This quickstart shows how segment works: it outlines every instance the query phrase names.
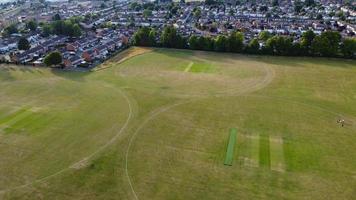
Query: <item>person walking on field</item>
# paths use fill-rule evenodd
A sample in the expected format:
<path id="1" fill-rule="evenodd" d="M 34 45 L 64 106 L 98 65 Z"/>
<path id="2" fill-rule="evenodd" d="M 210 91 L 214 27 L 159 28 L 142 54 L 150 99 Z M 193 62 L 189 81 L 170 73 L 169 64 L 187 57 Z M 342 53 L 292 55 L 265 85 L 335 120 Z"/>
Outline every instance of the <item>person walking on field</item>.
<path id="1" fill-rule="evenodd" d="M 345 124 L 345 120 L 344 119 L 340 119 L 336 122 L 339 123 L 340 123 L 343 128 Z"/>

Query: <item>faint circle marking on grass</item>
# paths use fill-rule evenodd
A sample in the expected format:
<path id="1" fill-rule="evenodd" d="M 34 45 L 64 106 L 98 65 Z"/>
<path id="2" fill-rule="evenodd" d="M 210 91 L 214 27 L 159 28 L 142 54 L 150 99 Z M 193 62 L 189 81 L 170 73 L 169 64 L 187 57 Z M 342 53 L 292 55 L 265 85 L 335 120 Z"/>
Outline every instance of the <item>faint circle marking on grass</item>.
<path id="1" fill-rule="evenodd" d="M 120 93 L 125 100 L 129 109 L 129 112 L 124 124 L 116 134 L 106 143 L 95 151 L 80 160 L 57 172 L 39 179 L 37 179 L 28 183 L 14 187 L 1 190 L 0 189 L 0 194 L 2 194 L 10 191 L 27 187 L 36 183 L 40 183 L 65 172 L 71 169 L 76 168 L 74 167 L 82 164 L 82 163 L 90 161 L 94 156 L 101 152 L 113 143 L 122 133 L 126 128 L 131 120 L 133 115 L 133 110 L 132 106 L 131 101 L 129 98 L 121 89 L 115 88 L 116 91 Z M 113 87 L 106 85 L 104 86 L 109 87 L 113 88 Z"/>
<path id="2" fill-rule="evenodd" d="M 179 102 L 172 105 L 166 107 L 160 108 L 157 110 L 152 112 L 152 114 L 141 123 L 129 140 L 128 146 L 126 151 L 125 160 L 125 171 L 130 187 L 135 199 L 138 200 L 140 199 L 135 191 L 133 184 L 128 171 L 128 161 L 129 157 L 130 149 L 137 136 L 144 127 L 151 121 L 157 117 L 161 114 L 166 112 L 178 106 L 196 101 L 202 100 L 200 99 L 194 99 L 187 101 L 183 102 Z M 325 112 L 336 117 L 340 117 L 344 116 L 343 114 L 327 109 L 313 105 L 300 102 L 285 98 L 281 97 L 277 97 L 260 95 L 251 95 L 245 94 L 247 95 L 237 95 L 235 96 L 247 97 L 251 97 L 267 99 L 273 99 L 279 101 L 281 101 L 307 107 L 312 110 L 317 110 L 321 112 Z M 217 97 L 212 97 L 215 98 L 220 98 L 224 96 L 219 96 Z M 324 119 L 320 116 L 316 116 L 320 119 Z M 247 129 L 243 128 L 242 129 L 246 131 Z M 350 120 L 354 122 L 356 121 L 352 120 Z"/>

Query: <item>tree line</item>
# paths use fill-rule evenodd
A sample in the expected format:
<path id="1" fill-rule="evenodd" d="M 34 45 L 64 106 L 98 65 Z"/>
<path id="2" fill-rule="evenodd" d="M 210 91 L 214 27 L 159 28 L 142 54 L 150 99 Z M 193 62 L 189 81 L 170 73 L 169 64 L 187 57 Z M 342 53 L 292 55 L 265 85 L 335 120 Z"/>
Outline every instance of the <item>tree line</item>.
<path id="1" fill-rule="evenodd" d="M 245 41 L 243 33 L 236 31 L 226 36 L 224 35 L 220 35 L 216 37 L 206 36 L 197 36 L 193 35 L 189 37 L 184 37 L 178 33 L 177 29 L 172 26 L 166 26 L 162 31 L 158 31 L 152 28 L 144 27 L 139 29 L 133 36 L 132 43 L 135 46 L 140 46 L 161 47 L 187 49 L 198 50 L 224 52 L 244 53 L 253 54 L 289 56 L 312 56 L 333 57 L 356 58 L 356 38 L 348 38 L 342 39 L 340 33 L 335 31 L 326 31 L 317 36 L 312 30 L 304 32 L 299 40 L 295 41 L 293 37 L 289 36 L 273 35 L 265 31 L 261 32 L 258 37 L 252 38 L 249 42 Z"/>
<path id="2" fill-rule="evenodd" d="M 79 37 L 82 35 L 82 31 L 79 25 L 79 22 L 83 19 L 74 17 L 64 20 L 60 18 L 61 17 L 57 14 L 55 15 L 54 15 L 51 22 L 42 26 L 42 33 L 44 36 L 48 36 L 54 34 L 59 35 L 63 35 L 71 37 Z"/>

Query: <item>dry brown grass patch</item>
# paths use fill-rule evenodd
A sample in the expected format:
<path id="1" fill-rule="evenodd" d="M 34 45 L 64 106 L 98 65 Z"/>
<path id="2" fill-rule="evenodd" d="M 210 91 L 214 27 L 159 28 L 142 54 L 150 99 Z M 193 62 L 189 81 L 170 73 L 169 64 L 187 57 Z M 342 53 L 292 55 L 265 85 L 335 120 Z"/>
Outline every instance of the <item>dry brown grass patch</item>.
<path id="1" fill-rule="evenodd" d="M 140 47 L 132 47 L 128 49 L 121 52 L 117 55 L 100 65 L 92 70 L 92 71 L 96 71 L 108 68 L 121 63 L 133 57 L 147 53 L 152 51 L 154 50 L 150 48 Z"/>

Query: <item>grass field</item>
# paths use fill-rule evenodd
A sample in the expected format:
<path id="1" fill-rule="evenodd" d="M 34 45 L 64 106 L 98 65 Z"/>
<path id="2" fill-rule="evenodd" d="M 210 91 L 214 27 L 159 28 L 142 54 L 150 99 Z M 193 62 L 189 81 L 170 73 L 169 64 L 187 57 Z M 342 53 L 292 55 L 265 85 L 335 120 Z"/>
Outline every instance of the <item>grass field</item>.
<path id="1" fill-rule="evenodd" d="M 132 48 L 105 63 L 94 72 L 66 72 L 42 68 L 0 65 L 0 199 L 182 199 L 356 199 L 356 61 L 318 58 L 300 58 L 251 56 L 182 50 Z M 228 146 L 229 130 L 233 127 L 237 129 L 236 142 L 232 152 L 232 166 L 224 165 Z M 336 121 L 341 118 L 346 120 L 346 124 L 343 128 Z"/>

